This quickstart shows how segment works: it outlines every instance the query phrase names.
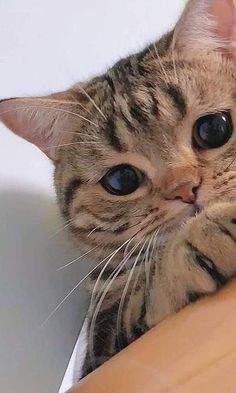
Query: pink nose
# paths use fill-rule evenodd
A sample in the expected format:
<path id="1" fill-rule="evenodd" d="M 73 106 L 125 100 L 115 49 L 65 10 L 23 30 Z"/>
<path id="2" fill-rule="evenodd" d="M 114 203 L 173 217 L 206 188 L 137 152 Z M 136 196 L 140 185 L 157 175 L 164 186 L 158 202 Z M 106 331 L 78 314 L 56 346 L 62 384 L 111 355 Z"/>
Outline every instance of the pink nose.
<path id="1" fill-rule="evenodd" d="M 188 203 L 195 203 L 197 196 L 197 191 L 199 187 L 199 184 L 195 184 L 197 183 L 191 181 L 181 185 L 174 190 L 168 195 L 167 199 L 181 199 L 183 202 Z"/>

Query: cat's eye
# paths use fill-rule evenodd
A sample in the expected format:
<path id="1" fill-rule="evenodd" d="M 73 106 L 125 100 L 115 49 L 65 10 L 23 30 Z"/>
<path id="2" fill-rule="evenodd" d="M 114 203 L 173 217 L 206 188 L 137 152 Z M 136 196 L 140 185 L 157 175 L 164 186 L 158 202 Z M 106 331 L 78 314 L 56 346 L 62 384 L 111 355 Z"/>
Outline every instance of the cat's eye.
<path id="1" fill-rule="evenodd" d="M 139 187 L 143 181 L 144 176 L 143 173 L 136 168 L 127 164 L 124 164 L 111 168 L 101 180 L 101 183 L 105 190 L 111 194 L 119 196 L 123 196 L 128 195 L 136 191 Z"/>
<path id="2" fill-rule="evenodd" d="M 231 116 L 229 112 L 222 112 L 220 113 L 210 114 L 202 117 L 197 120 L 194 126 L 193 131 L 193 136 L 194 144 L 198 147 L 202 149 L 214 149 L 224 145 L 228 142 L 232 135 L 233 131 L 233 125 Z"/>

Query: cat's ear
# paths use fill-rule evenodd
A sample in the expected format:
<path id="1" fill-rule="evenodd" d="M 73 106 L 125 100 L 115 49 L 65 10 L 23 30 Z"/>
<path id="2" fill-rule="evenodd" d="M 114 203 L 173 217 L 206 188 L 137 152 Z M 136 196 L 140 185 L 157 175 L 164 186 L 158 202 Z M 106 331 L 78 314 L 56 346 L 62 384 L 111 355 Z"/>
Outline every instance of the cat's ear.
<path id="1" fill-rule="evenodd" d="M 65 92 L 51 95 L 51 96 L 40 98 L 14 98 L 0 101 L 0 120 L 11 130 L 16 134 L 32 143 L 42 150 L 47 156 L 53 160 L 56 158 L 56 147 L 62 144 L 66 144 L 70 142 L 72 135 L 71 129 L 73 129 L 73 114 L 76 108 L 76 103 L 70 99 L 70 95 Z"/>
<path id="2" fill-rule="evenodd" d="M 187 4 L 183 14 L 175 29 L 174 36 L 174 45 L 184 48 L 191 49 L 195 49 L 218 50 L 230 57 L 236 58 L 236 48 L 235 44 L 236 36 L 236 0 L 190 0 Z"/>

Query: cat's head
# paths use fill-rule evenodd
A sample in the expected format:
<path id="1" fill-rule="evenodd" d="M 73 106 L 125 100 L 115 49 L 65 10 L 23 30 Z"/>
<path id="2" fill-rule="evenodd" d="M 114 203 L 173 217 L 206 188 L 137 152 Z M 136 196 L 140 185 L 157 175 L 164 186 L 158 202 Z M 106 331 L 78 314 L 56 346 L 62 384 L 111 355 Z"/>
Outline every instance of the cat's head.
<path id="1" fill-rule="evenodd" d="M 235 65 L 236 13 L 233 0 L 192 0 L 188 4 L 175 29 L 142 52 L 120 61 L 105 74 L 86 83 L 76 85 L 68 91 L 43 98 L 30 98 L 5 100 L 0 103 L 0 119 L 13 131 L 36 145 L 46 153 L 55 163 L 55 182 L 60 206 L 76 240 L 85 246 L 107 250 L 124 245 L 135 235 L 139 243 L 159 232 L 170 232 L 208 203 L 220 199 L 228 200 L 236 199 L 236 70 Z"/>

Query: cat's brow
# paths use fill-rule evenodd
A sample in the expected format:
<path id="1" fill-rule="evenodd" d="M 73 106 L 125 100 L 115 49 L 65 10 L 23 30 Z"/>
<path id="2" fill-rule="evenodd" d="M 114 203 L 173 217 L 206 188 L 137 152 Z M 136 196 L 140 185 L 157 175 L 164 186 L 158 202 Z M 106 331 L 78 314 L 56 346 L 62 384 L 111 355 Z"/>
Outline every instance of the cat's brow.
<path id="1" fill-rule="evenodd" d="M 165 90 L 165 91 L 169 96 L 173 102 L 174 105 L 178 110 L 183 117 L 186 115 L 187 107 L 185 98 L 181 90 L 178 86 L 173 84 L 169 84 Z"/>

